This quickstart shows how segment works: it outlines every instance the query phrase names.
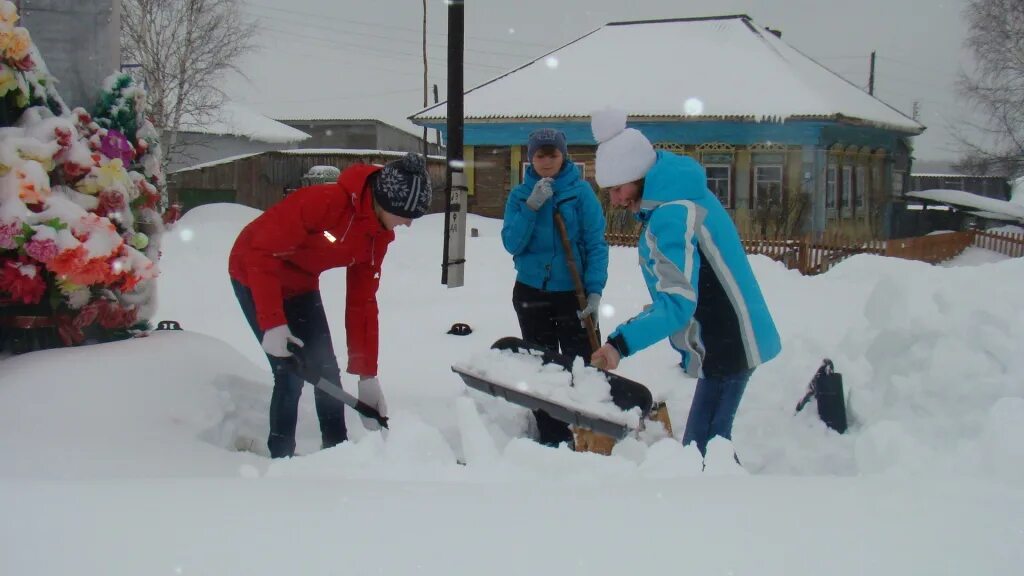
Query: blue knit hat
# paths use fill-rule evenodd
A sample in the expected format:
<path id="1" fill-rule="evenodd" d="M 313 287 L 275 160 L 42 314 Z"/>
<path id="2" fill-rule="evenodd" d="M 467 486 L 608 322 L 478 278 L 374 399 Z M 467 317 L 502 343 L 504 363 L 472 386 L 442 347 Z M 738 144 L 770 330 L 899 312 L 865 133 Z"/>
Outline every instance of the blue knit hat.
<path id="1" fill-rule="evenodd" d="M 559 130 L 548 128 L 544 128 L 533 131 L 529 136 L 528 145 L 528 158 L 531 162 L 535 153 L 542 147 L 547 146 L 551 146 L 560 151 L 564 158 L 568 158 L 568 154 L 565 134 Z"/>

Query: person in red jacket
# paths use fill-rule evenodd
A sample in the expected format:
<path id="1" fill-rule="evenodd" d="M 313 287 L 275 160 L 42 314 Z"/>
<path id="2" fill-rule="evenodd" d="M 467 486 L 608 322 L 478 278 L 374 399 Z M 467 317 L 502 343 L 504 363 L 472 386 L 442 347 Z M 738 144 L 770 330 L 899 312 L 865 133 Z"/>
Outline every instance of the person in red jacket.
<path id="1" fill-rule="evenodd" d="M 321 376 L 341 377 L 319 289 L 319 275 L 327 269 L 347 267 L 345 321 L 348 355 L 347 372 L 359 376 L 359 398 L 386 416 L 386 404 L 378 378 L 378 306 L 376 297 L 383 259 L 397 226 L 409 226 L 429 209 L 431 194 L 430 180 L 422 156 L 409 154 L 384 166 L 354 165 L 342 171 L 337 182 L 299 188 L 247 225 L 237 237 L 229 257 L 229 274 L 242 311 L 266 353 L 273 373 L 274 385 L 270 407 L 270 432 L 267 445 L 273 458 L 294 456 L 298 403 L 304 382 L 289 363 L 290 346 L 300 346 L 306 365 L 319 366 Z M 324 449 L 348 439 L 342 402 L 316 387 L 314 395 Z M 375 420 L 362 419 L 367 429 L 378 429 Z"/>

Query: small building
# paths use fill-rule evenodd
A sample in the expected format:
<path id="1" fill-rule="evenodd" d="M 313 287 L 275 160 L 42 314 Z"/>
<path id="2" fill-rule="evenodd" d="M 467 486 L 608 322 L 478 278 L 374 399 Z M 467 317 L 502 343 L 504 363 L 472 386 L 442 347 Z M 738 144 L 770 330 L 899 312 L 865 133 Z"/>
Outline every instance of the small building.
<path id="1" fill-rule="evenodd" d="M 957 190 L 972 193 L 983 197 L 1001 200 L 1009 200 L 1011 185 L 1008 179 L 1002 176 L 990 175 L 975 175 L 958 173 L 952 170 L 940 172 L 915 172 L 911 174 L 911 180 L 910 191 L 919 191 L 935 189 Z"/>
<path id="2" fill-rule="evenodd" d="M 341 170 L 353 164 L 382 164 L 403 156 L 405 152 L 352 149 L 294 149 L 242 155 L 193 166 L 170 173 L 168 179 L 168 192 L 171 203 L 180 205 L 183 212 L 198 205 L 221 202 L 238 203 L 264 210 L 279 201 L 289 192 L 300 186 L 323 181 L 324 175 L 334 173 L 329 167 Z M 434 192 L 431 212 L 443 210 L 447 163 L 443 156 L 427 156 L 427 163 Z"/>
<path id="3" fill-rule="evenodd" d="M 923 235 L 936 231 L 974 229 L 983 229 L 1018 222 L 1010 209 L 1008 214 L 1001 208 L 1010 197 L 1010 183 L 1005 177 L 992 175 L 976 175 L 960 173 L 950 162 L 920 160 L 915 163 L 915 171 L 911 175 L 909 188 L 902 197 L 893 199 L 891 211 L 891 228 L 893 237 L 907 237 Z M 988 210 L 979 209 L 976 205 L 994 207 Z"/>
<path id="4" fill-rule="evenodd" d="M 226 103 L 210 118 L 200 119 L 189 117 L 183 119 L 181 128 L 177 134 L 176 152 L 171 156 L 167 171 L 172 172 L 190 166 L 212 162 L 226 158 L 275 150 L 294 148 L 310 139 L 311 135 L 271 119 L 247 107 L 232 103 Z"/>
<path id="5" fill-rule="evenodd" d="M 319 115 L 303 116 L 292 114 L 277 121 L 310 135 L 310 139 L 304 142 L 303 147 L 311 148 L 388 150 L 395 151 L 423 153 L 423 143 L 422 134 L 417 135 L 376 119 L 351 119 L 324 117 Z M 428 154 L 436 155 L 440 153 L 440 147 L 435 143 L 430 143 Z"/>
<path id="6" fill-rule="evenodd" d="M 464 153 L 470 196 L 469 209 L 477 214 L 501 217 L 509 188 L 519 183 L 529 159 L 524 157 L 527 134 L 539 127 L 554 127 L 566 132 L 570 155 L 592 182 L 595 147 L 589 122 L 590 112 L 610 105 L 627 111 L 630 126 L 641 130 L 656 147 L 695 157 L 706 167 L 709 188 L 716 193 L 741 230 L 749 234 L 787 235 L 835 230 L 861 237 L 888 237 L 891 198 L 900 197 L 909 184 L 913 138 L 926 127 L 860 89 L 781 40 L 781 32 L 759 27 L 746 14 L 720 17 L 610 23 L 515 70 L 467 91 L 464 96 Z M 409 118 L 416 124 L 446 131 L 447 102 L 424 109 Z M 632 226 L 632 219 L 609 211 L 610 228 Z"/>

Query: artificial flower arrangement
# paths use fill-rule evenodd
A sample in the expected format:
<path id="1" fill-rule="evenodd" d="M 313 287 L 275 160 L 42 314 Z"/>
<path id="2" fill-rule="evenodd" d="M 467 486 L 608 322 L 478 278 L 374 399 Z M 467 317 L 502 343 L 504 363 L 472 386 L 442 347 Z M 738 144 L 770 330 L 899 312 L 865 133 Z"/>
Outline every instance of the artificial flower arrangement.
<path id="1" fill-rule="evenodd" d="M 49 329 L 57 338 L 49 342 L 35 341 L 28 349 L 119 339 L 145 329 L 154 307 L 160 235 L 163 231 L 164 179 L 160 166 L 160 149 L 155 128 L 144 116 L 146 93 L 127 75 L 113 75 L 105 81 L 102 96 L 92 115 L 81 107 L 69 111 L 56 92 L 26 29 L 15 26 L 18 16 L 13 3 L 0 0 L 0 149 L 0 346 L 27 352 L 25 345 L 15 346 L 11 337 L 36 329 Z"/>

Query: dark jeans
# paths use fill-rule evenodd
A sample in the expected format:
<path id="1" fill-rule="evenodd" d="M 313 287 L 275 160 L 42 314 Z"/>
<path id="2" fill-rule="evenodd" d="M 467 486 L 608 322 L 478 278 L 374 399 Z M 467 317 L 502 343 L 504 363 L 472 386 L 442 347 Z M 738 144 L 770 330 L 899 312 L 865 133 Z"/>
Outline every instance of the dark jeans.
<path id="1" fill-rule="evenodd" d="M 717 376 L 706 376 L 698 380 L 693 400 L 690 409 L 682 441 L 685 446 L 694 441 L 703 456 L 706 451 L 706 446 L 710 439 L 717 436 L 730 439 L 734 419 L 747 384 L 754 370 L 752 369 L 732 374 Z"/>
<path id="2" fill-rule="evenodd" d="M 302 354 L 308 364 L 321 366 L 321 374 L 340 379 L 340 369 L 334 351 L 320 293 L 316 291 L 285 299 L 284 308 L 289 330 L 304 343 Z M 273 373 L 274 385 L 270 406 L 268 447 L 273 458 L 294 456 L 298 405 L 304 382 L 291 368 L 289 358 L 280 358 L 267 355 Z M 314 388 L 314 399 L 322 437 L 322 447 L 331 447 L 348 439 L 344 415 L 344 403 L 319 389 Z M 232 279 L 234 291 L 243 312 L 257 339 L 262 342 L 263 334 L 257 323 L 255 306 L 250 289 Z"/>
<path id="3" fill-rule="evenodd" d="M 565 355 L 582 357 L 588 364 L 592 351 L 586 331 L 576 312 L 580 310 L 575 292 L 552 292 L 540 290 L 517 281 L 513 290 L 513 303 L 521 329 L 523 340 L 558 351 Z M 538 410 L 534 412 L 538 428 L 540 442 L 547 445 L 556 446 L 564 442 L 573 445 L 573 437 L 569 425 L 551 417 L 546 412 Z"/>

